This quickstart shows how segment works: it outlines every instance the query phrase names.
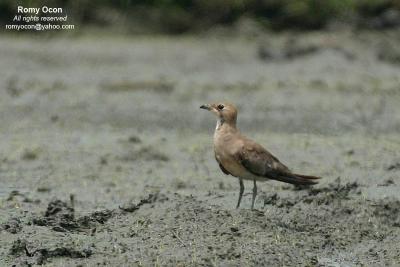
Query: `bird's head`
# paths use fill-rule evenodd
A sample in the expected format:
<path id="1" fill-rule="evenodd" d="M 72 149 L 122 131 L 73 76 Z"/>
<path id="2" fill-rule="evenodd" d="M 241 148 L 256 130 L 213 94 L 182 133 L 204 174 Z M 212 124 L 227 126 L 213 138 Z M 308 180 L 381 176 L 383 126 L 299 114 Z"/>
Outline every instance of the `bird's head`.
<path id="1" fill-rule="evenodd" d="M 232 126 L 236 126 L 237 115 L 237 111 L 236 107 L 232 104 L 228 103 L 223 103 L 219 102 L 219 103 L 206 104 L 199 107 L 201 108 L 210 111 L 216 115 L 220 123 L 227 123 Z"/>

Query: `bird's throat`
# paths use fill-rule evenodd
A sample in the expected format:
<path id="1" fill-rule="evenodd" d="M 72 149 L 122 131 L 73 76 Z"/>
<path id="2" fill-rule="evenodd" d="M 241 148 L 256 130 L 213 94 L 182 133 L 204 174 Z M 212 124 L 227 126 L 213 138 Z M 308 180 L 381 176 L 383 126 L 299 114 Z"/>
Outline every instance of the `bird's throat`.
<path id="1" fill-rule="evenodd" d="M 216 128 L 215 130 L 217 131 L 220 130 L 225 121 L 223 118 L 219 118 L 217 121 Z"/>

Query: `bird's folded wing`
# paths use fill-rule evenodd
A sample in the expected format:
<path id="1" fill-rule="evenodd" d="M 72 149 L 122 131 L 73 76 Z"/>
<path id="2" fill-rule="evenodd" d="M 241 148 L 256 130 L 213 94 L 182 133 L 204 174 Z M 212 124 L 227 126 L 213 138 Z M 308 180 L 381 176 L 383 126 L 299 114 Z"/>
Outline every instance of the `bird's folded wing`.
<path id="1" fill-rule="evenodd" d="M 309 185 L 317 183 L 316 179 L 319 179 L 319 177 L 299 175 L 293 173 L 283 164 L 275 157 L 261 146 L 256 143 L 251 143 L 243 145 L 240 150 L 236 152 L 236 157 L 238 161 L 246 170 L 255 175 L 284 182 L 299 185 Z"/>
<path id="2" fill-rule="evenodd" d="M 240 150 L 236 152 L 236 157 L 241 164 L 250 172 L 256 175 L 272 178 L 277 175 L 282 173 L 286 173 L 290 172 L 288 168 L 283 164 L 275 157 L 261 146 L 255 143 L 251 144 L 245 145 Z"/>

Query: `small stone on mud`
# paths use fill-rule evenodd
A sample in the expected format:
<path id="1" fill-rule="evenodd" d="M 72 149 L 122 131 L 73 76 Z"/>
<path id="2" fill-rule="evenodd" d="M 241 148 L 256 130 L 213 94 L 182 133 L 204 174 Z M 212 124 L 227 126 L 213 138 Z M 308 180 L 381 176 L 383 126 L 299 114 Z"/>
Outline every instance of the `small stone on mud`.
<path id="1" fill-rule="evenodd" d="M 101 156 L 103 157 L 100 157 L 100 161 L 99 161 L 101 165 L 107 165 L 108 163 L 108 161 L 106 157 L 105 156 Z"/>
<path id="2" fill-rule="evenodd" d="M 52 190 L 48 187 L 38 187 L 37 190 L 37 192 L 42 192 L 40 193 L 49 192 Z"/>
<path id="3" fill-rule="evenodd" d="M 24 160 L 33 160 L 37 159 L 38 155 L 38 151 L 32 150 L 28 150 L 28 149 L 24 151 L 21 158 Z"/>
<path id="4" fill-rule="evenodd" d="M 229 229 L 233 232 L 238 232 L 239 231 L 238 227 L 232 227 Z"/>
<path id="5" fill-rule="evenodd" d="M 130 136 L 128 140 L 129 142 L 134 143 L 141 143 L 142 142 L 140 138 L 136 136 Z"/>
<path id="6" fill-rule="evenodd" d="M 221 190 L 224 190 L 225 188 L 224 183 L 223 182 L 219 182 L 218 184 L 218 188 Z"/>
<path id="7" fill-rule="evenodd" d="M 179 179 L 176 179 L 174 182 L 175 188 L 178 190 L 187 188 L 187 184 L 186 182 Z"/>
<path id="8" fill-rule="evenodd" d="M 56 122 L 59 120 L 59 116 L 57 115 L 52 115 L 50 118 L 51 122 L 55 123 Z"/>
<path id="9" fill-rule="evenodd" d="M 396 170 L 400 169 L 400 163 L 398 162 L 393 164 L 392 164 L 389 166 L 387 168 L 388 171 L 395 170 Z"/>

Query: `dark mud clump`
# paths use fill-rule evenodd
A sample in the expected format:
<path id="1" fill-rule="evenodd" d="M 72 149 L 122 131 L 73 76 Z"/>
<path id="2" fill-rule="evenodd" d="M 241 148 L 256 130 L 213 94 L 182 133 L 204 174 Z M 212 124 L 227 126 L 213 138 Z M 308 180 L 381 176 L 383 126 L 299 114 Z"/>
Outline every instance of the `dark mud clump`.
<path id="1" fill-rule="evenodd" d="M 17 239 L 17 240 L 13 242 L 9 252 L 10 255 L 14 255 L 29 254 L 27 251 L 27 241 L 23 239 Z"/>
<path id="2" fill-rule="evenodd" d="M 73 218 L 74 214 L 74 209 L 66 203 L 60 200 L 54 200 L 49 203 L 47 209 L 45 213 L 45 217 L 53 217 L 57 215 L 60 216 Z"/>
<path id="3" fill-rule="evenodd" d="M 88 215 L 83 216 L 79 218 L 78 218 L 77 222 L 81 225 L 88 227 L 92 225 L 94 225 L 98 223 L 100 224 L 104 224 L 105 223 L 113 216 L 114 212 L 114 211 L 106 209 L 107 210 L 96 211 Z"/>
<path id="4" fill-rule="evenodd" d="M 10 233 L 14 234 L 19 233 L 22 229 L 22 224 L 20 219 L 18 218 L 11 218 L 11 219 L 1 225 L 1 229 L 2 229 Z"/>
<path id="5" fill-rule="evenodd" d="M 58 257 L 81 258 L 86 258 L 92 255 L 92 250 L 89 248 L 85 248 L 78 250 L 68 246 L 62 246 L 54 248 L 37 248 L 35 244 L 28 244 L 28 241 L 24 239 L 18 239 L 13 242 L 9 252 L 9 255 L 16 256 L 15 265 L 13 266 L 31 266 L 35 264 L 40 265 L 46 263 L 49 259 Z M 28 249 L 29 246 L 32 249 Z"/>
<path id="6" fill-rule="evenodd" d="M 64 232 L 70 230 L 79 228 L 79 225 L 77 225 L 74 216 L 74 210 L 71 206 L 64 202 L 60 200 L 54 200 L 49 203 L 46 211 L 44 216 L 35 217 L 31 220 L 34 225 L 45 226 L 50 226 L 55 231 Z"/>
<path id="7" fill-rule="evenodd" d="M 156 193 L 154 194 L 149 194 L 149 196 L 148 197 L 141 200 L 140 201 L 140 202 L 136 204 L 134 203 L 127 203 L 119 207 L 122 211 L 129 212 L 133 212 L 139 209 L 142 205 L 147 204 L 151 204 L 157 201 L 163 202 L 168 200 L 168 198 L 163 194 Z"/>
<path id="8" fill-rule="evenodd" d="M 46 211 L 44 216 L 33 217 L 32 223 L 35 225 L 51 227 L 52 230 L 60 232 L 75 231 L 86 231 L 93 227 L 98 223 L 103 224 L 113 215 L 113 211 L 109 210 L 96 211 L 87 215 L 75 219 L 74 209 L 72 206 L 60 200 L 54 200 L 49 203 Z"/>
<path id="9" fill-rule="evenodd" d="M 78 258 L 86 258 L 92 255 L 92 251 L 88 248 L 88 249 L 77 250 L 67 247 L 59 247 L 54 249 L 50 249 L 44 248 L 36 250 L 30 254 L 31 258 L 32 256 L 36 258 L 36 264 L 42 264 L 46 262 L 49 258 L 61 257 Z"/>

